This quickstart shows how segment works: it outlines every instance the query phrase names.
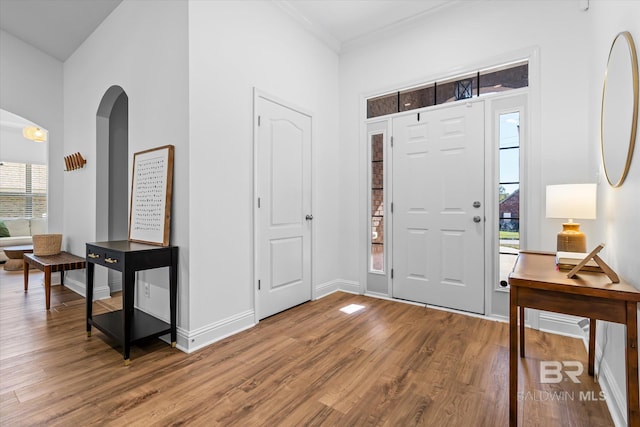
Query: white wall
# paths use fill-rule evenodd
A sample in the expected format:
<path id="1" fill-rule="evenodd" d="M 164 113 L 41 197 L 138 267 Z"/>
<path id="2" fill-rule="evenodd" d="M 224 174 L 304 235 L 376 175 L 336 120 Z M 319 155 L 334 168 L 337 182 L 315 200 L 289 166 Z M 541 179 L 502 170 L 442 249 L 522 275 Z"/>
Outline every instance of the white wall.
<path id="1" fill-rule="evenodd" d="M 640 228 L 638 224 L 638 214 L 640 207 L 640 143 L 637 137 L 635 153 L 627 179 L 620 188 L 611 188 L 602 174 L 602 182 L 599 187 L 598 216 L 599 231 L 606 248 L 606 255 L 605 259 L 624 280 L 640 289 L 640 263 L 638 263 L 638 241 L 640 241 Z M 589 144 L 595 155 L 593 160 L 603 173 L 600 157 L 600 105 L 602 94 L 602 86 L 610 47 L 616 35 L 622 31 L 630 31 L 636 44 L 636 50 L 640 49 L 640 3 L 628 1 L 617 1 L 601 2 L 591 1 L 590 13 L 592 31 L 588 41 L 591 48 L 589 68 L 591 81 L 589 95 Z M 604 342 L 605 330 L 607 336 L 604 360 L 601 365 L 605 376 L 605 386 L 610 386 L 609 393 L 622 402 L 626 402 L 625 377 L 625 327 L 613 323 L 605 328 L 602 322 L 598 322 L 598 347 L 602 348 Z M 626 405 L 611 412 L 616 417 L 626 416 Z"/>
<path id="2" fill-rule="evenodd" d="M 180 254 L 178 301 L 178 330 L 188 329 L 189 293 L 189 220 L 188 216 L 189 196 L 188 59 L 187 3 L 179 0 L 143 1 L 124 0 L 64 64 L 64 93 L 65 153 L 80 152 L 87 160 L 86 168 L 65 174 L 65 208 L 64 231 L 70 251 L 79 254 L 85 253 L 85 243 L 96 241 L 96 113 L 103 95 L 113 85 L 120 85 L 128 95 L 129 127 L 129 174 L 134 153 L 151 148 L 171 144 L 175 146 L 175 151 L 171 230 L 171 244 L 179 246 Z M 137 302 L 139 307 L 168 320 L 168 274 L 160 272 L 138 274 L 139 279 L 151 283 L 150 298 L 140 297 Z M 79 292 L 84 292 L 84 274 L 68 273 Z"/>
<path id="3" fill-rule="evenodd" d="M 49 131 L 47 144 L 49 169 L 48 183 L 49 187 L 48 202 L 48 228 L 50 232 L 61 232 L 63 228 L 63 197 L 64 191 L 63 182 L 64 156 L 63 145 L 64 141 L 63 126 L 63 67 L 61 62 L 0 29 L 0 108 L 16 114 L 45 128 Z"/>
<path id="4" fill-rule="evenodd" d="M 190 191 L 191 293 L 190 322 L 192 335 L 190 345 L 195 348 L 240 328 L 250 326 L 254 322 L 253 247 L 253 92 L 255 88 L 284 100 L 313 114 L 312 144 L 313 162 L 313 286 L 317 288 L 339 277 L 337 248 L 340 242 L 338 238 L 339 151 L 338 124 L 338 56 L 307 33 L 269 1 L 190 1 L 189 8 L 190 160 Z"/>

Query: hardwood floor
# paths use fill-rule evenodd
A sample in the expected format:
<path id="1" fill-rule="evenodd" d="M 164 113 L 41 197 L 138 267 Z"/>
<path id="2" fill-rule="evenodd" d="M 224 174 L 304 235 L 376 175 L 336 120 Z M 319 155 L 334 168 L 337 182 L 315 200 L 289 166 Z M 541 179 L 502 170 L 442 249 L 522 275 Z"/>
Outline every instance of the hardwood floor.
<path id="1" fill-rule="evenodd" d="M 380 425 L 385 426 L 508 426 L 508 325 L 453 313 L 339 292 L 265 319 L 255 327 L 188 355 L 156 339 L 133 347 L 130 367 L 124 367 L 120 350 L 95 328 L 91 338 L 86 338 L 84 298 L 58 285 L 52 288 L 51 311 L 45 311 L 41 272 L 31 272 L 29 293 L 23 293 L 21 273 L 0 272 L 0 424 L 4 426 L 40 425 L 55 426 L 91 425 L 290 426 L 313 425 L 342 426 Z M 520 362 L 520 387 L 523 391 L 519 419 L 524 426 L 612 426 L 605 402 L 580 399 L 579 393 L 589 391 L 599 397 L 600 387 L 586 374 L 587 354 L 580 340 L 527 330 L 527 358 Z M 581 383 L 540 384 L 539 361 L 574 360 L 584 363 L 585 371 L 579 378 Z M 348 304 L 359 304 L 365 308 L 350 315 L 339 310 Z"/>

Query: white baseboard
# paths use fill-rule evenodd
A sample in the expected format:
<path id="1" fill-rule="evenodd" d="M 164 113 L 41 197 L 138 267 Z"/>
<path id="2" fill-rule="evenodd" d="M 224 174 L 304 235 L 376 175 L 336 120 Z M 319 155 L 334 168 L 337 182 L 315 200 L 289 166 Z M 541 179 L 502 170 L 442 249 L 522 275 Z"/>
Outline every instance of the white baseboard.
<path id="1" fill-rule="evenodd" d="M 339 280 L 336 279 L 316 286 L 314 290 L 314 299 L 318 299 L 333 293 L 339 290 Z"/>
<path id="2" fill-rule="evenodd" d="M 253 310 L 249 310 L 230 317 L 191 331 L 188 331 L 182 328 L 178 328 L 177 335 L 177 348 L 187 353 L 190 353 L 233 335 L 255 326 L 255 314 Z"/>
<path id="3" fill-rule="evenodd" d="M 358 282 L 341 279 L 336 279 L 331 281 L 320 284 L 315 287 L 315 292 L 314 299 L 318 299 L 328 295 L 337 291 L 342 291 L 350 293 L 361 294 L 363 293 L 360 285 Z"/>
<path id="4" fill-rule="evenodd" d="M 342 279 L 341 281 L 340 279 L 340 290 L 346 292 L 357 294 L 363 294 L 363 289 L 359 282 L 355 281 L 350 281 Z"/>
<path id="5" fill-rule="evenodd" d="M 556 334 L 577 338 L 583 338 L 584 335 L 582 330 L 577 323 L 581 318 L 573 316 L 550 312 L 540 311 L 539 318 L 539 330 Z"/>
<path id="6" fill-rule="evenodd" d="M 396 301 L 396 300 L 390 297 L 385 293 L 381 293 L 369 291 L 365 291 L 364 295 L 369 297 L 386 300 L 391 301 Z"/>
<path id="7" fill-rule="evenodd" d="M 606 397 L 606 402 L 610 413 L 616 427 L 623 427 L 627 426 L 626 415 L 626 400 L 620 388 L 616 382 L 608 364 L 607 364 L 605 359 L 601 366 L 602 371 L 599 375 L 599 384 Z"/>
<path id="8" fill-rule="evenodd" d="M 117 292 L 122 291 L 122 280 L 116 280 L 118 281 L 113 281 L 109 283 L 109 287 L 112 293 L 113 292 Z"/>
<path id="9" fill-rule="evenodd" d="M 594 368 L 600 387 L 606 397 L 606 403 L 613 421 L 615 427 L 627 427 L 626 402 L 626 396 L 619 384 L 615 380 L 613 373 L 606 359 L 602 360 L 603 352 L 599 343 L 596 343 L 595 368 Z M 583 339 L 585 347 L 588 352 L 588 334 L 584 334 Z M 602 371 L 598 372 L 598 367 Z"/>
<path id="10" fill-rule="evenodd" d="M 65 276 L 65 282 L 64 286 L 72 290 L 82 296 L 86 298 L 86 287 L 85 283 Z M 110 287 L 106 285 L 99 286 L 94 284 L 93 297 L 94 301 L 97 300 L 111 298 Z"/>

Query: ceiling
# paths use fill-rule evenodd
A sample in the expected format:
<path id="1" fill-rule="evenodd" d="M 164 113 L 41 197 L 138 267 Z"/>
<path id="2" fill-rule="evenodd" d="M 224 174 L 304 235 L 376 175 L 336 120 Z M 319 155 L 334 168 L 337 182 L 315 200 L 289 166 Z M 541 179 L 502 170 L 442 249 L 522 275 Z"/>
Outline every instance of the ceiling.
<path id="1" fill-rule="evenodd" d="M 36 126 L 35 124 L 19 116 L 0 108 L 0 128 L 8 128 L 16 130 L 21 132 L 25 126 Z"/>
<path id="2" fill-rule="evenodd" d="M 97 27 L 123 0 L 0 0 L 0 28 L 29 44 L 45 52 L 63 62 L 76 50 Z"/>
<path id="3" fill-rule="evenodd" d="M 271 1 L 338 53 L 345 52 L 349 47 L 424 16 L 432 14 L 462 0 L 263 0 Z M 64 62 L 114 9 L 120 4 L 122 0 L 0 0 L 0 28 L 18 38 Z"/>

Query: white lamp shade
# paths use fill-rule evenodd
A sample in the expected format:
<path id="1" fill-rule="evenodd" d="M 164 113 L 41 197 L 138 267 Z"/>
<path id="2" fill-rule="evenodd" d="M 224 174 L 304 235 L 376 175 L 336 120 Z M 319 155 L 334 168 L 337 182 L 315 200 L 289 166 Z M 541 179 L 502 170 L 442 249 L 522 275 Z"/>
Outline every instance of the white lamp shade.
<path id="1" fill-rule="evenodd" d="M 546 218 L 585 219 L 596 219 L 596 200 L 597 184 L 566 184 L 564 185 L 550 185 L 546 187 Z"/>

